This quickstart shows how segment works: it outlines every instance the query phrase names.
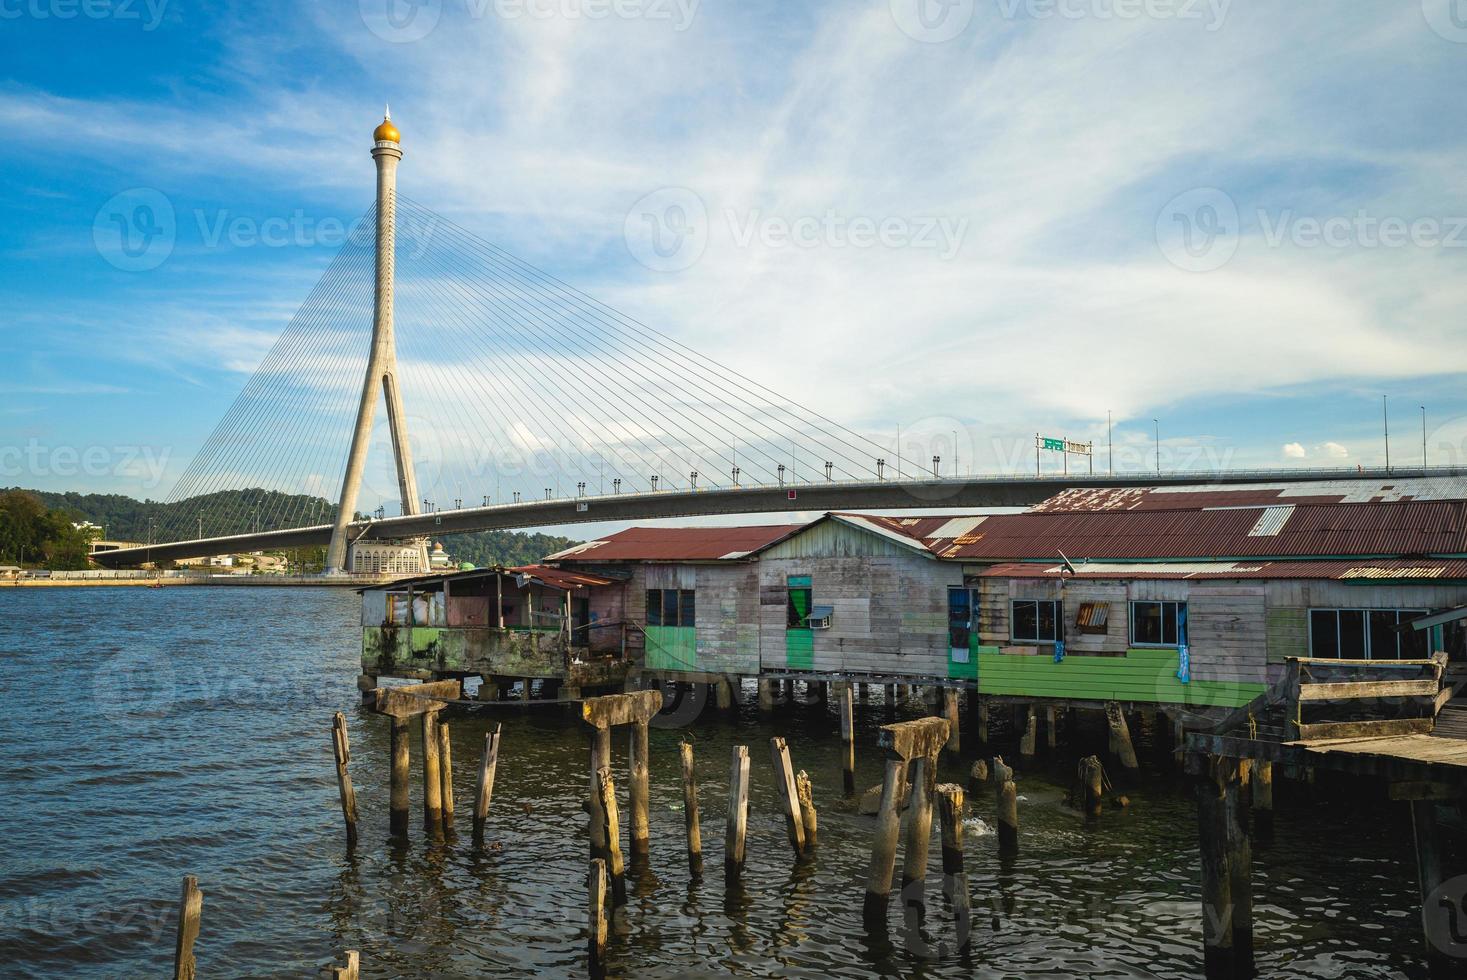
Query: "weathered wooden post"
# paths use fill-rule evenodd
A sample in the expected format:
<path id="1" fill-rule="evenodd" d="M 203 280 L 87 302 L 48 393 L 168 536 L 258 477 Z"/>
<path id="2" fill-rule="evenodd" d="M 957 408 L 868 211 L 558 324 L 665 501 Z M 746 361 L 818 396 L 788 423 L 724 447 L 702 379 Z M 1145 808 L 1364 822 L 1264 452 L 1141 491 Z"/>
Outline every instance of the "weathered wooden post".
<path id="1" fill-rule="evenodd" d="M 900 798 L 906 781 L 907 761 L 894 753 L 886 762 L 881 797 L 873 842 L 872 855 L 863 912 L 864 921 L 869 930 L 885 924 L 890 892 L 895 866 L 895 856 L 900 824 Z"/>
<path id="2" fill-rule="evenodd" d="M 332 735 L 340 801 L 346 828 L 347 843 L 349 849 L 355 846 L 358 840 L 357 825 L 357 810 L 354 791 L 348 767 L 350 757 L 348 733 L 344 713 L 336 712 L 333 718 Z"/>
<path id="3" fill-rule="evenodd" d="M 1019 821 L 1018 817 L 1016 785 L 1013 778 L 1013 770 L 1004 763 L 1001 757 L 994 757 L 991 764 L 992 779 L 995 785 L 997 826 L 1000 854 L 1010 856 L 1018 853 Z"/>
<path id="4" fill-rule="evenodd" d="M 392 838 L 400 840 L 407 839 L 408 833 L 410 794 L 410 743 L 407 718 L 391 717 L 390 722 L 390 752 L 391 756 L 389 822 L 389 833 Z"/>
<path id="5" fill-rule="evenodd" d="M 948 737 L 946 745 L 947 750 L 954 753 L 960 752 L 961 745 L 960 736 L 958 690 L 953 687 L 942 688 L 944 716 L 948 724 Z"/>
<path id="6" fill-rule="evenodd" d="M 439 751 L 442 815 L 443 828 L 446 833 L 453 829 L 454 817 L 454 800 L 452 780 L 452 765 L 450 728 L 446 721 L 441 720 L 436 724 Z"/>
<path id="7" fill-rule="evenodd" d="M 795 783 L 805 841 L 805 849 L 807 853 L 816 846 L 818 816 L 813 801 L 813 788 L 808 774 L 802 770 L 796 776 Z"/>
<path id="8" fill-rule="evenodd" d="M 619 814 L 612 771 L 610 767 L 603 767 L 598 773 L 597 794 L 607 852 L 606 862 L 611 884 L 613 907 L 620 908 L 626 905 L 626 891 L 624 871 L 624 861 L 621 848 Z"/>
<path id="9" fill-rule="evenodd" d="M 476 795 L 473 825 L 473 834 L 475 842 L 482 842 L 493 791 L 493 787 L 497 768 L 497 759 L 502 725 L 496 725 L 495 732 L 485 734 L 485 743 L 480 765 Z"/>
<path id="10" fill-rule="evenodd" d="M 199 934 L 203 894 L 197 886 L 196 876 L 188 875 L 183 879 L 177 928 L 173 978 L 177 980 L 194 980 L 196 973 L 196 964 L 193 948 Z"/>
<path id="11" fill-rule="evenodd" d="M 925 878 L 930 844 L 933 800 L 929 785 L 934 781 L 930 777 L 929 760 L 923 756 L 913 760 L 912 795 L 910 799 L 902 878 L 902 894 L 904 906 L 921 912 L 925 906 Z"/>
<path id="12" fill-rule="evenodd" d="M 977 708 L 978 720 L 977 729 L 980 746 L 987 747 L 989 740 L 989 705 L 986 698 L 979 698 Z"/>
<path id="13" fill-rule="evenodd" d="M 725 872 L 736 876 L 744 866 L 749 796 L 750 760 L 748 746 L 738 745 L 733 746 L 729 796 L 729 810 L 726 828 L 725 849 Z"/>
<path id="14" fill-rule="evenodd" d="M 702 870 L 701 836 L 697 791 L 694 766 L 694 750 L 692 745 L 685 741 L 680 744 L 681 767 L 683 786 L 685 823 L 687 838 L 687 851 L 690 870 L 696 873 Z"/>
<path id="15" fill-rule="evenodd" d="M 776 789 L 784 814 L 788 836 L 796 857 L 802 856 L 805 849 L 805 839 L 794 776 L 786 742 L 782 737 L 772 737 L 770 741 L 770 754 Z"/>
<path id="16" fill-rule="evenodd" d="M 1209 756 L 1203 778 L 1199 780 L 1199 834 L 1202 870 L 1203 931 L 1205 972 L 1209 979 L 1253 975 L 1252 930 L 1251 851 L 1242 814 L 1240 765 L 1236 760 Z"/>
<path id="17" fill-rule="evenodd" d="M 324 980 L 359 980 L 360 974 L 360 953 L 355 950 L 347 950 L 342 955 L 344 963 L 327 965 L 320 970 L 318 976 Z"/>
<path id="18" fill-rule="evenodd" d="M 649 773 L 649 724 L 647 720 L 634 720 L 631 727 L 630 775 L 629 798 L 632 814 L 630 849 L 634 861 L 647 858 L 650 852 L 649 802 L 650 798 Z"/>
<path id="19" fill-rule="evenodd" d="M 407 725 L 410 718 L 423 718 L 440 710 L 442 701 L 460 700 L 462 691 L 461 680 L 454 679 L 386 688 L 377 688 L 367 693 L 370 697 L 369 711 L 390 717 L 391 723 L 390 833 L 392 837 L 400 840 L 406 838 L 408 831 L 409 786 L 409 767 L 410 755 Z M 425 823 L 429 823 L 428 797 L 432 795 L 439 818 L 438 825 L 441 829 L 441 777 L 436 762 L 438 757 L 436 732 L 433 738 L 428 738 L 429 726 L 425 719 L 424 753 L 425 757 Z M 430 774 L 427 759 L 431 750 L 435 763 Z"/>
<path id="20" fill-rule="evenodd" d="M 598 773 L 610 764 L 610 728 L 619 725 L 632 725 L 629 800 L 632 811 L 631 848 L 634 858 L 646 857 L 649 849 L 648 813 L 649 795 L 648 773 L 649 769 L 648 723 L 662 707 L 663 693 L 656 688 L 585 699 L 581 703 L 582 718 L 591 728 L 592 793 L 588 808 L 591 818 L 591 856 L 609 857 L 611 842 L 602 840 L 600 829 L 606 825 L 605 815 L 599 812 Z M 613 868 L 613 886 L 615 890 L 616 874 Z"/>
<path id="21" fill-rule="evenodd" d="M 715 685 L 716 707 L 721 712 L 727 712 L 733 709 L 734 703 L 734 693 L 732 685 L 728 678 L 720 678 Z"/>
<path id="22" fill-rule="evenodd" d="M 976 795 L 981 786 L 988 781 L 989 775 L 987 762 L 981 759 L 973 762 L 968 776 L 968 793 Z"/>
<path id="23" fill-rule="evenodd" d="M 1250 774 L 1251 802 L 1254 834 L 1265 846 L 1273 841 L 1273 777 L 1272 762 L 1257 760 L 1253 760 Z"/>
<path id="24" fill-rule="evenodd" d="M 1031 703 L 1025 710 L 1025 726 L 1020 742 L 1020 754 L 1022 758 L 1032 759 L 1036 751 L 1037 731 L 1037 718 L 1035 706 Z"/>
<path id="25" fill-rule="evenodd" d="M 895 715 L 897 703 L 896 685 L 890 684 L 884 685 L 885 697 L 885 710 L 888 717 L 892 717 Z"/>
<path id="26" fill-rule="evenodd" d="M 937 786 L 942 837 L 943 893 L 953 903 L 960 942 L 965 942 L 968 936 L 971 917 L 971 902 L 965 869 L 964 848 L 964 820 L 966 815 L 965 796 L 961 786 L 949 783 Z"/>
<path id="27" fill-rule="evenodd" d="M 1097 756 L 1090 756 L 1080 761 L 1078 771 L 1083 797 L 1083 811 L 1089 819 L 1093 820 L 1100 817 L 1103 805 L 1103 765 Z"/>
<path id="28" fill-rule="evenodd" d="M 607 867 L 605 858 L 591 859 L 588 875 L 588 953 L 591 972 L 598 975 L 603 966 L 607 944 L 607 918 L 605 909 L 607 893 Z"/>
<path id="29" fill-rule="evenodd" d="M 1045 708 L 1046 714 L 1045 718 L 1046 746 L 1052 753 L 1057 747 L 1057 710 L 1052 704 Z"/>
<path id="30" fill-rule="evenodd" d="M 1138 769 L 1139 765 L 1124 714 L 1119 704 L 1115 702 L 1109 702 L 1105 709 L 1112 745 L 1124 768 L 1133 770 Z"/>
<path id="31" fill-rule="evenodd" d="M 758 709 L 761 714 L 773 712 L 775 701 L 774 685 L 778 682 L 761 679 L 757 681 L 758 701 Z"/>
<path id="32" fill-rule="evenodd" d="M 843 778 L 843 790 L 846 798 L 853 798 L 856 792 L 855 773 L 854 714 L 854 696 L 851 682 L 846 682 L 840 686 L 840 721 L 842 742 Z"/>
<path id="33" fill-rule="evenodd" d="M 441 785 L 441 758 L 439 749 L 437 709 L 423 713 L 420 717 L 421 737 L 423 749 L 423 782 L 424 831 L 432 838 L 442 837 L 443 827 Z"/>

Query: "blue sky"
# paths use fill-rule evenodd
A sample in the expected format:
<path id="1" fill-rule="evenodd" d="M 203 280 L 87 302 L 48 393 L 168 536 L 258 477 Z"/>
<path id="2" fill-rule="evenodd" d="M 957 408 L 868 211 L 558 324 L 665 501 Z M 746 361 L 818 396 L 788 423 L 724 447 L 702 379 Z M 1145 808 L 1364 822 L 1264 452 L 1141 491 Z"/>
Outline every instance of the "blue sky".
<path id="1" fill-rule="evenodd" d="M 1420 460 L 1422 404 L 1434 463 L 1467 457 L 1467 169 L 1467 2 L 1428 0 L 1383 4 L 1233 0 L 848 0 L 805 4 L 679 0 L 408 0 L 284 4 L 0 0 L 0 115 L 8 150 L 0 228 L 0 318 L 8 354 L 0 382 L 0 483 L 164 497 L 333 257 L 345 227 L 372 203 L 370 133 L 387 101 L 404 134 L 403 193 L 651 325 L 871 437 L 958 430 L 961 467 L 1029 469 L 1034 431 L 1106 442 L 1106 411 L 1114 412 L 1118 468 L 1148 468 L 1156 417 L 1168 466 L 1340 465 L 1382 461 L 1381 395 L 1391 396 L 1394 461 Z M 163 253 L 125 254 L 114 223 L 142 202 L 173 215 Z"/>

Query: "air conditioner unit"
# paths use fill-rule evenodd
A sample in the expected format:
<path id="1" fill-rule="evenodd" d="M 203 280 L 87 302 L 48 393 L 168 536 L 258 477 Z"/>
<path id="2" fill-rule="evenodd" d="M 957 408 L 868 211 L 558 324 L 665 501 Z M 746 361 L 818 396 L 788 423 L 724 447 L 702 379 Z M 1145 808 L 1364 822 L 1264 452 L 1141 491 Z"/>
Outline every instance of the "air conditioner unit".
<path id="1" fill-rule="evenodd" d="M 831 628 L 831 622 L 833 615 L 833 606 L 814 606 L 812 611 L 806 618 L 806 625 L 813 630 L 827 630 Z"/>

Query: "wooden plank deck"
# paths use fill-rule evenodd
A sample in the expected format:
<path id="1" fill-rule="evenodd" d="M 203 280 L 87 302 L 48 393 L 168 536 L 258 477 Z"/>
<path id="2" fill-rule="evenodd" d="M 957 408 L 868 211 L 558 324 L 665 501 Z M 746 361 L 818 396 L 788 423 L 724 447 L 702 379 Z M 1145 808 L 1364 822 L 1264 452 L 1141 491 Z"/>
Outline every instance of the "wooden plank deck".
<path id="1" fill-rule="evenodd" d="M 1467 767 L 1467 740 L 1430 734 L 1408 734 L 1404 735 L 1365 738 L 1308 740 L 1285 744 L 1303 748 L 1307 753 L 1320 755 L 1339 754 L 1376 757 L 1385 760 L 1401 760 L 1441 766 Z"/>

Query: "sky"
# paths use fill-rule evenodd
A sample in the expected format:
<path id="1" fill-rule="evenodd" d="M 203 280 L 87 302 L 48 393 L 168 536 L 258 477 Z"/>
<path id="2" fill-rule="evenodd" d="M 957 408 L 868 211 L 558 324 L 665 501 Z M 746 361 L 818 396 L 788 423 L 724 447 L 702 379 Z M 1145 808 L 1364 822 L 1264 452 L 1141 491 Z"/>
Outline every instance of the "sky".
<path id="1" fill-rule="evenodd" d="M 6 136 L 0 271 L 0 484 L 166 498 L 373 201 L 370 135 L 388 102 L 402 136 L 401 192 L 440 215 L 705 355 L 874 440 L 954 438 L 959 470 L 1032 472 L 1035 432 L 1095 443 L 1097 469 L 1183 468 L 1374 465 L 1384 461 L 1383 410 L 1388 404 L 1392 462 L 1463 463 L 1467 455 L 1467 153 L 1467 3 L 1221 0 L 724 0 L 376 0 L 250 4 L 188 0 L 0 0 L 0 124 Z"/>

